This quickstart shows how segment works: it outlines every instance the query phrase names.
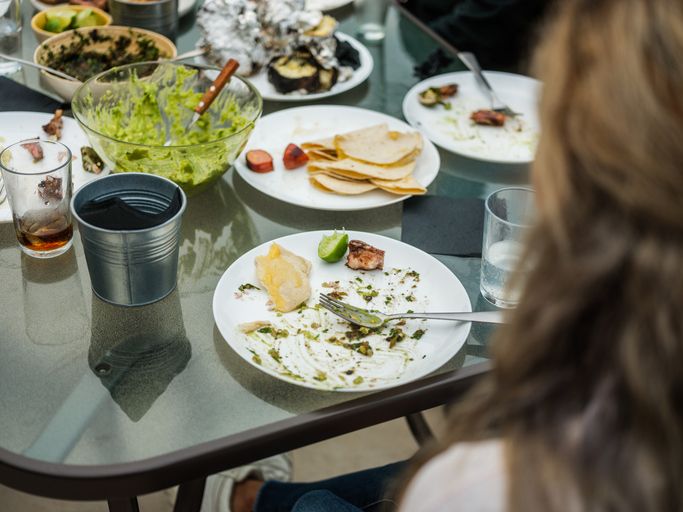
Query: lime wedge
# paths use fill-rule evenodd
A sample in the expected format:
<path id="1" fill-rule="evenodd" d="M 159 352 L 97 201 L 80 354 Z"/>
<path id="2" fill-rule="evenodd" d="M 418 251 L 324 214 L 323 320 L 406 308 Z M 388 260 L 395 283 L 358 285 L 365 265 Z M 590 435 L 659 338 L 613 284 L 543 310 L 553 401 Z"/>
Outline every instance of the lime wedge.
<path id="1" fill-rule="evenodd" d="M 76 28 L 79 28 L 89 26 L 94 26 L 98 25 L 98 21 L 92 9 L 85 9 L 80 12 L 77 15 L 74 23 Z"/>
<path id="2" fill-rule="evenodd" d="M 44 26 L 44 29 L 50 32 L 62 32 L 68 28 L 77 12 L 66 9 L 65 10 L 46 13 L 46 22 Z"/>
<path id="3" fill-rule="evenodd" d="M 318 256 L 324 261 L 332 263 L 339 261 L 345 255 L 348 244 L 348 233 L 337 233 L 336 231 L 330 235 L 324 235 L 318 246 Z"/>

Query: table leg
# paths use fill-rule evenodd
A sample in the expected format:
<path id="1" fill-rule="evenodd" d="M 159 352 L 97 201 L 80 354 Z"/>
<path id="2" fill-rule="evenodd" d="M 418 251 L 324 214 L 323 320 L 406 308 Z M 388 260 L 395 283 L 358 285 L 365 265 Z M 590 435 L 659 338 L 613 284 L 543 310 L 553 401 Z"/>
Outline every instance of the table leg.
<path id="1" fill-rule="evenodd" d="M 416 442 L 421 446 L 432 440 L 434 436 L 427 422 L 422 413 L 415 413 L 404 417 Z"/>
<path id="2" fill-rule="evenodd" d="M 199 479 L 184 483 L 179 486 L 178 492 L 174 508 L 174 512 L 199 512 L 201 508 L 206 480 L 204 477 Z"/>
<path id="3" fill-rule="evenodd" d="M 131 498 L 119 499 L 108 499 L 109 512 L 139 512 L 138 502 L 136 496 Z"/>

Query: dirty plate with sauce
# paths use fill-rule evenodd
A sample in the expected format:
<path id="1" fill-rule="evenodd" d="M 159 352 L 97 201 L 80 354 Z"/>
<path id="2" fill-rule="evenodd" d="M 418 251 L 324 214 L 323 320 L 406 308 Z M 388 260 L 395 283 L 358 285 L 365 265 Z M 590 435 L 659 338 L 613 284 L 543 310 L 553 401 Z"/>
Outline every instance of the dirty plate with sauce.
<path id="1" fill-rule="evenodd" d="M 33 112 L 0 112 L 0 148 L 21 140 L 39 137 L 44 140 L 51 138 L 41 128 L 52 119 L 53 114 Z M 63 124 L 61 142 L 68 146 L 72 153 L 72 178 L 74 191 L 86 182 L 98 177 L 98 175 L 83 171 L 81 152 L 81 147 L 89 145 L 88 139 L 75 120 L 69 117 L 62 116 Z M 7 200 L 0 204 L 0 223 L 11 222 L 13 217 Z M 101 176 L 109 172 L 105 170 Z"/>
<path id="2" fill-rule="evenodd" d="M 490 108 L 489 100 L 476 83 L 474 75 L 468 71 L 450 73 L 432 77 L 417 84 L 405 95 L 403 102 L 403 115 L 410 125 L 419 130 L 431 141 L 449 152 L 486 162 L 509 164 L 525 164 L 534 160 L 538 140 L 539 126 L 537 105 L 542 84 L 536 80 L 525 76 L 502 72 L 485 71 L 486 77 L 503 102 L 522 115 L 515 118 L 507 118 L 503 127 L 476 125 L 470 118 L 473 112 Z M 447 99 L 448 105 L 438 104 L 428 107 L 419 102 L 420 94 L 428 89 L 457 83 L 457 93 Z"/>
<path id="3" fill-rule="evenodd" d="M 222 276 L 214 293 L 213 312 L 217 327 L 231 348 L 247 362 L 270 376 L 299 386 L 328 391 L 363 391 L 383 389 L 403 384 L 431 373 L 446 363 L 463 347 L 470 330 L 470 323 L 411 320 L 404 323 L 390 322 L 378 332 L 368 332 L 355 328 L 317 305 L 319 293 L 334 293 L 344 301 L 356 306 L 388 312 L 423 311 L 472 311 L 466 291 L 456 276 L 435 258 L 418 249 L 396 240 L 370 233 L 348 231 L 349 239 L 362 241 L 385 251 L 383 270 L 363 271 L 353 270 L 345 266 L 346 257 L 335 263 L 327 263 L 317 256 L 318 245 L 323 236 L 334 232 L 330 230 L 293 234 L 258 246 L 235 261 Z M 269 308 L 269 297 L 256 276 L 255 257 L 267 254 L 273 243 L 309 261 L 311 295 L 303 305 L 287 313 L 280 313 Z M 245 334 L 244 324 L 260 326 Z"/>

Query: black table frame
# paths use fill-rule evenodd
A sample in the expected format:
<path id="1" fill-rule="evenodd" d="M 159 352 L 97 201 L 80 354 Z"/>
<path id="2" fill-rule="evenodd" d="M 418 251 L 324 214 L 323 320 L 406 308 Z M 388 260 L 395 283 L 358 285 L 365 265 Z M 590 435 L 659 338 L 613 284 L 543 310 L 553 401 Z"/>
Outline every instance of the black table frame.
<path id="1" fill-rule="evenodd" d="M 167 454 L 135 462 L 100 466 L 68 465 L 31 459 L 0 448 L 0 483 L 31 494 L 58 499 L 82 501 L 107 500 L 111 512 L 134 512 L 138 510 L 137 496 L 180 485 L 174 511 L 199 511 L 206 477 L 210 475 L 280 453 L 298 448 L 457 400 L 490 368 L 490 362 L 484 362 L 375 393 L 334 406 L 291 418 Z"/>

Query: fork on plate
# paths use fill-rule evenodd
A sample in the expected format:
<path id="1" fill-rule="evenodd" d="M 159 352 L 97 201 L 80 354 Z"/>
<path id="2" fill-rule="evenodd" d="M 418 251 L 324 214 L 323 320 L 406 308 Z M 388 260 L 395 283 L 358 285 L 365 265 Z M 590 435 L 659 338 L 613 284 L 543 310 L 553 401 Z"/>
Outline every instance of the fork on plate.
<path id="1" fill-rule="evenodd" d="M 390 315 L 376 311 L 372 311 L 347 304 L 327 294 L 320 294 L 319 304 L 334 314 L 349 322 L 363 327 L 372 328 L 380 327 L 388 321 L 398 319 L 431 319 L 486 323 L 500 324 L 504 322 L 502 313 L 497 311 L 462 312 L 440 313 L 408 313 L 394 314 Z"/>
<path id="2" fill-rule="evenodd" d="M 484 75 L 477 59 L 474 54 L 467 52 L 458 52 L 457 56 L 463 63 L 474 75 L 476 80 L 488 95 L 491 103 L 491 110 L 502 113 L 509 117 L 515 117 L 523 114 L 514 111 L 502 101 L 501 101 Z"/>

